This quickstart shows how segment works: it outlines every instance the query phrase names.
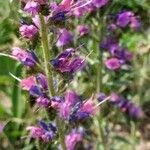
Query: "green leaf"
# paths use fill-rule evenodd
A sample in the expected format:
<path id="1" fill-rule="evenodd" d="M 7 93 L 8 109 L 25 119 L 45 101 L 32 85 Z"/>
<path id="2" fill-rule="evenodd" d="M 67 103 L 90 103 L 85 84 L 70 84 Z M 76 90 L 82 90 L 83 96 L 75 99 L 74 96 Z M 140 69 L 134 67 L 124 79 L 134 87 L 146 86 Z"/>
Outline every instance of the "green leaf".
<path id="1" fill-rule="evenodd" d="M 13 116 L 16 117 L 21 117 L 22 114 L 24 110 L 24 105 L 23 98 L 21 94 L 21 88 L 19 86 L 19 82 L 16 80 L 14 80 L 12 92 L 12 108 Z M 18 64 L 16 66 L 16 73 L 14 75 L 18 77 L 19 77 L 21 76 L 22 66 Z"/>

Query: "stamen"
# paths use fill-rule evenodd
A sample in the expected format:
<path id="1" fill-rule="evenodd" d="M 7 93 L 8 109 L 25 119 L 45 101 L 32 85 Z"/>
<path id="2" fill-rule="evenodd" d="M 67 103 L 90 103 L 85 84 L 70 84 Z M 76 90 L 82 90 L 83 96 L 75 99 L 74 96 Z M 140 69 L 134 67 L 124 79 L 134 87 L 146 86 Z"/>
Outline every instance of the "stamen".
<path id="1" fill-rule="evenodd" d="M 72 11 L 77 10 L 75 9 L 81 8 L 86 6 L 92 2 L 92 0 L 91 0 L 86 3 L 77 7 L 73 8 L 75 5 L 76 7 L 76 4 L 72 6 Z"/>
<path id="2" fill-rule="evenodd" d="M 98 103 L 95 107 L 96 108 L 105 102 L 110 99 L 110 96 L 106 98 L 102 101 Z"/>
<path id="3" fill-rule="evenodd" d="M 90 56 L 93 51 L 92 49 L 87 56 L 86 55 L 85 59 L 82 59 L 84 60 L 80 63 L 82 63 Z"/>

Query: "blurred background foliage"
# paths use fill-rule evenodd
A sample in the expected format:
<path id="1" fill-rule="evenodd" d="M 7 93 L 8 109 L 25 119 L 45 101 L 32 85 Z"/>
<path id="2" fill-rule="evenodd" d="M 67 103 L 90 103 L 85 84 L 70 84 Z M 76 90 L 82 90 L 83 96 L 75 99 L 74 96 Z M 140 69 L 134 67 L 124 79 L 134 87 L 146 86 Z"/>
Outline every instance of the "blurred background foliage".
<path id="1" fill-rule="evenodd" d="M 133 33 L 133 31 L 125 31 L 120 39 L 120 43 L 125 46 L 129 48 L 129 50 L 133 51 L 135 55 L 131 71 L 123 71 L 116 74 L 109 71 L 104 75 L 103 82 L 105 86 L 104 91 L 108 92 L 112 91 L 122 92 L 135 102 L 143 107 L 145 112 L 147 116 L 145 120 L 142 120 L 142 122 L 134 123 L 133 127 L 138 128 L 136 131 L 136 140 L 140 139 L 144 139 L 145 141 L 150 139 L 150 131 L 147 127 L 150 123 L 150 68 L 149 70 L 150 62 L 150 1 L 148 0 L 114 0 L 115 4 L 111 10 L 111 14 L 114 14 L 124 9 L 132 10 L 140 16 L 142 27 L 140 31 Z M 25 128 L 27 123 L 33 122 L 35 114 L 31 111 L 28 102 L 28 96 L 20 90 L 18 81 L 14 80 L 10 75 L 10 72 L 19 78 L 21 78 L 25 72 L 20 64 L 9 58 L 4 56 L 0 56 L 0 126 L 6 125 L 4 133 L 0 133 L 0 149 L 15 149 L 29 150 L 34 149 L 33 145 L 24 137 L 26 134 Z M 74 25 L 83 23 L 91 25 L 92 30 L 92 34 L 95 38 L 95 40 L 91 40 L 90 36 L 84 38 L 78 41 L 75 45 L 77 46 L 81 44 L 81 43 L 85 43 L 87 52 L 94 51 L 88 59 L 89 64 L 84 72 L 78 74 L 76 78 L 76 82 L 72 85 L 78 93 L 82 94 L 88 98 L 95 89 L 93 83 L 95 83 L 96 75 L 96 68 L 94 68 L 94 64 L 97 63 L 97 54 L 96 52 L 99 47 L 99 44 L 97 30 L 101 22 L 96 20 L 95 14 L 92 16 L 86 16 L 81 20 L 75 20 Z M 19 38 L 18 28 L 19 24 L 19 16 L 21 16 L 20 5 L 20 0 L 0 0 L 0 53 L 11 53 L 11 48 L 16 45 L 20 45 L 21 41 Z M 125 117 L 121 114 L 114 108 L 109 108 L 110 113 L 108 117 L 102 123 L 104 130 L 107 130 L 107 120 L 115 123 L 119 126 L 115 126 L 109 137 L 114 139 L 113 150 L 125 149 L 126 150 L 130 149 L 129 146 L 130 140 L 132 143 L 133 136 L 127 134 L 128 132 L 128 126 L 132 125 L 129 124 Z M 119 136 L 121 132 L 123 136 Z M 142 131 L 142 135 L 141 136 L 140 131 Z M 117 119 L 111 119 L 115 117 Z M 116 110 L 117 112 L 117 118 L 116 115 Z"/>

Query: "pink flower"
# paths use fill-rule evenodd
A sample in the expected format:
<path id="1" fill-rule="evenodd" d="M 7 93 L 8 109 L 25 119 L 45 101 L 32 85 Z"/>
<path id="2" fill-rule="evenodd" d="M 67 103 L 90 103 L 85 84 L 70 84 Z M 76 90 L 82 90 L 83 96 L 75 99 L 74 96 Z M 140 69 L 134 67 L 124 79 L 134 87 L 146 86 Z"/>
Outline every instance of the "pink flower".
<path id="1" fill-rule="evenodd" d="M 39 97 L 39 99 L 38 97 L 36 101 L 37 105 L 44 107 L 49 107 L 50 105 L 51 104 L 49 99 L 44 97 Z"/>
<path id="2" fill-rule="evenodd" d="M 76 144 L 82 140 L 82 134 L 78 132 L 72 132 L 65 137 L 65 141 L 67 149 L 68 150 L 74 150 Z"/>
<path id="3" fill-rule="evenodd" d="M 36 63 L 38 61 L 36 56 L 34 52 L 32 51 L 28 51 L 24 49 L 18 47 L 14 47 L 12 50 L 12 55 L 19 61 L 23 64 L 30 67 L 34 66 Z"/>
<path id="4" fill-rule="evenodd" d="M 32 1 L 31 0 L 27 2 L 24 8 L 24 12 L 25 11 L 33 16 L 34 16 L 39 13 L 40 8 L 40 4 L 38 2 Z"/>
<path id="5" fill-rule="evenodd" d="M 25 49 L 24 49 L 17 47 L 13 47 L 12 50 L 12 55 L 15 56 L 16 59 L 20 61 L 21 60 L 22 60 L 28 55 Z"/>
<path id="6" fill-rule="evenodd" d="M 80 36 L 81 36 L 85 35 L 89 33 L 89 27 L 86 25 L 78 25 L 77 28 L 78 33 L 79 31 Z"/>
<path id="7" fill-rule="evenodd" d="M 62 29 L 60 29 L 59 32 L 58 36 L 58 40 L 56 44 L 56 46 L 60 47 L 68 44 L 73 40 L 73 37 L 71 33 L 69 33 L 71 32 L 64 28 Z"/>
<path id="8" fill-rule="evenodd" d="M 109 0 L 93 0 L 92 2 L 95 7 L 99 8 L 107 4 Z"/>
<path id="9" fill-rule="evenodd" d="M 105 61 L 105 63 L 106 67 L 111 70 L 116 70 L 120 68 L 121 66 L 120 60 L 116 58 L 111 58 Z"/>
<path id="10" fill-rule="evenodd" d="M 33 25 L 22 25 L 19 29 L 21 35 L 25 38 L 33 39 L 37 34 L 38 33 L 38 29 Z"/>
<path id="11" fill-rule="evenodd" d="M 43 129 L 39 127 L 30 126 L 26 128 L 28 129 L 26 130 L 30 131 L 30 133 L 31 137 L 39 139 L 41 139 L 42 135 L 44 134 L 44 130 Z"/>
<path id="12" fill-rule="evenodd" d="M 66 103 L 65 101 L 63 104 L 62 102 L 59 106 L 59 113 L 60 117 L 64 119 L 68 119 L 71 112 L 72 107 L 71 106 L 71 105 Z"/>
<path id="13" fill-rule="evenodd" d="M 45 0 L 20 0 L 26 3 L 30 1 L 38 2 L 40 4 L 45 4 L 49 1 Z"/>
<path id="14" fill-rule="evenodd" d="M 67 91 L 65 95 L 65 102 L 70 105 L 74 105 L 79 99 L 78 95 L 74 92 L 72 91 Z"/>
<path id="15" fill-rule="evenodd" d="M 29 91 L 32 86 L 36 85 L 36 78 L 33 76 L 31 76 L 27 78 L 21 80 L 21 83 L 20 83 L 23 90 L 25 90 Z"/>
<path id="16" fill-rule="evenodd" d="M 35 26 L 39 29 L 40 27 L 40 22 L 39 15 L 34 15 L 36 16 L 32 17 L 32 20 Z M 44 19 L 47 24 L 49 17 L 49 16 L 44 16 Z"/>
<path id="17" fill-rule="evenodd" d="M 82 112 L 84 112 L 94 115 L 96 111 L 95 109 L 95 105 L 93 101 L 91 100 L 87 100 L 83 105 L 80 110 Z"/>

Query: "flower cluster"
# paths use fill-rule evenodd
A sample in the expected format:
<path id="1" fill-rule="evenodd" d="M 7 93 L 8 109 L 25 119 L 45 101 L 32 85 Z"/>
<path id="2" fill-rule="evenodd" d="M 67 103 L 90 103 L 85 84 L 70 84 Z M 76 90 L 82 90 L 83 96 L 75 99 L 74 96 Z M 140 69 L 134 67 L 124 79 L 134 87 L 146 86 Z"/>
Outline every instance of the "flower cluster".
<path id="1" fill-rule="evenodd" d="M 144 114 L 143 113 L 142 109 L 134 104 L 131 100 L 126 99 L 118 94 L 116 93 L 111 93 L 110 98 L 110 100 L 111 104 L 112 104 L 118 107 L 121 111 L 126 113 L 127 114 L 132 118 L 138 119 L 143 117 Z M 98 101 L 103 101 L 106 97 L 107 96 L 103 93 L 100 93 L 98 96 Z"/>
<path id="2" fill-rule="evenodd" d="M 121 12 L 119 15 L 118 13 L 117 22 L 116 24 L 120 27 L 124 28 L 124 27 L 128 26 L 134 29 L 139 28 L 140 27 L 140 23 L 138 17 L 136 16 L 135 15 L 132 11 L 123 11 L 125 12 Z"/>
<path id="3" fill-rule="evenodd" d="M 75 130 L 74 128 L 71 132 L 71 134 L 70 132 L 67 136 L 66 134 L 65 141 L 67 149 L 68 150 L 74 150 L 77 143 L 81 141 L 82 141 L 83 135 L 84 134 L 80 132 Z"/>
<path id="4" fill-rule="evenodd" d="M 52 140 L 54 140 L 52 139 L 56 136 L 56 132 L 57 130 L 55 125 L 51 123 L 46 124 L 45 122 L 41 120 L 40 122 L 39 120 L 39 127 L 31 126 L 27 127 L 27 129 L 30 133 L 31 137 L 39 140 L 43 140 L 44 142 L 48 142 Z"/>
<path id="5" fill-rule="evenodd" d="M 90 99 L 84 99 L 75 92 L 67 89 L 72 89 L 67 87 L 73 79 L 74 75 L 84 67 L 86 63 L 86 59 L 80 55 L 80 50 L 78 51 L 72 46 L 76 47 L 73 40 L 74 34 L 65 26 L 65 22 L 68 18 L 81 17 L 86 13 L 90 13 L 98 9 L 107 5 L 110 1 L 108 0 L 63 0 L 59 3 L 54 2 L 50 2 L 47 0 L 23 0 L 23 10 L 28 14 L 27 16 L 32 17 L 31 22 L 22 23 L 19 29 L 21 37 L 31 44 L 29 47 L 34 47 L 34 50 L 28 50 L 29 48 L 14 47 L 12 50 L 12 56 L 17 60 L 30 69 L 30 71 L 36 69 L 36 73 L 33 72 L 32 75 L 28 76 L 20 81 L 20 85 L 22 89 L 28 91 L 31 96 L 35 98 L 35 102 L 38 107 L 45 109 L 48 115 L 51 110 L 55 110 L 54 123 L 56 119 L 56 126 L 51 123 L 46 123 L 43 121 L 39 121 L 39 126 L 30 126 L 26 129 L 30 132 L 31 137 L 47 143 L 55 138 L 64 138 L 60 140 L 61 146 L 66 145 L 67 150 L 75 150 L 77 144 L 83 140 L 83 133 L 76 129 L 82 126 L 84 121 L 89 120 L 96 114 L 97 108 L 103 100 L 108 100 L 105 94 L 100 94 L 98 98 L 100 103 L 96 106 L 93 95 Z M 111 70 L 118 70 L 121 66 L 126 64 L 131 61 L 133 54 L 119 44 L 119 40 L 114 36 L 111 35 L 104 37 L 100 44 L 100 48 L 109 52 L 110 57 L 105 62 L 106 67 Z M 124 112 L 135 118 L 138 118 L 142 116 L 142 110 L 131 102 L 114 93 L 110 97 L 110 102 L 120 108 Z M 124 28 L 128 26 L 135 28 L 139 27 L 138 17 L 130 11 L 126 11 L 118 14 L 114 24 L 111 24 L 109 28 L 113 29 L 113 33 L 119 28 Z M 76 27 L 77 36 L 81 37 L 87 35 L 90 31 L 90 27 L 85 24 L 81 24 Z M 34 40 L 41 40 L 43 48 L 43 57 L 39 54 L 37 58 L 39 45 Z M 57 123 L 57 118 L 62 124 L 62 130 Z M 60 88 L 62 83 L 64 92 L 59 92 Z M 65 130 L 66 135 L 63 136 L 63 129 Z M 69 127 L 67 131 L 66 126 Z M 64 141 L 63 145 L 61 142 Z M 61 131 L 62 133 L 57 133 Z"/>
<path id="6" fill-rule="evenodd" d="M 14 56 L 14 58 L 21 62 L 23 65 L 31 67 L 35 66 L 38 61 L 38 59 L 34 52 L 35 51 L 31 51 L 23 49 L 18 47 L 14 47 L 12 50 L 12 56 Z"/>
<path id="7" fill-rule="evenodd" d="M 47 94 L 47 88 L 48 88 L 46 76 L 40 73 L 35 77 L 36 76 L 30 76 L 26 78 L 21 80 L 21 83 L 20 83 L 23 90 L 25 90 L 29 91 L 30 94 L 36 98 L 36 104 L 39 106 L 45 107 L 49 107 L 51 103 L 50 104 L 50 100 Z"/>
<path id="8" fill-rule="evenodd" d="M 129 52 L 127 48 L 121 46 L 119 42 L 119 37 L 120 39 L 121 35 L 118 36 L 117 30 L 122 29 L 129 26 L 130 28 L 134 29 L 138 29 L 140 26 L 140 22 L 138 17 L 131 11 L 125 11 L 115 15 L 117 16 L 115 20 L 111 21 L 114 23 L 109 24 L 108 28 L 109 36 L 105 37 L 101 43 L 100 44 L 100 48 L 106 50 L 110 53 L 111 57 L 106 60 L 105 63 L 106 67 L 111 70 L 117 70 L 121 68 L 121 66 L 129 62 L 133 58 L 133 54 L 130 52 Z"/>
<path id="9" fill-rule="evenodd" d="M 108 37 L 104 39 L 101 44 L 100 47 L 108 51 L 111 56 L 111 58 L 107 59 L 105 62 L 106 67 L 111 70 L 116 70 L 120 68 L 120 67 L 126 63 L 131 61 L 133 57 L 133 54 L 126 49 L 127 48 L 123 48 L 119 45 L 119 41 L 114 37 Z"/>
<path id="10" fill-rule="evenodd" d="M 67 49 L 61 53 L 54 59 L 51 60 L 51 63 L 56 70 L 62 73 L 66 73 L 71 75 L 82 68 L 84 66 L 85 62 L 86 61 L 75 54 L 75 49 L 71 48 L 69 48 Z"/>
<path id="11" fill-rule="evenodd" d="M 85 100 L 83 101 L 76 93 L 72 91 L 68 91 L 65 96 L 64 101 L 63 100 L 60 104 L 59 102 L 58 109 L 60 117 L 66 120 L 71 123 L 74 123 L 82 120 L 87 119 L 92 115 L 94 115 L 96 111 L 95 109 L 95 105 L 93 101 L 91 100 L 93 99 Z"/>

